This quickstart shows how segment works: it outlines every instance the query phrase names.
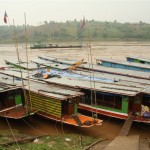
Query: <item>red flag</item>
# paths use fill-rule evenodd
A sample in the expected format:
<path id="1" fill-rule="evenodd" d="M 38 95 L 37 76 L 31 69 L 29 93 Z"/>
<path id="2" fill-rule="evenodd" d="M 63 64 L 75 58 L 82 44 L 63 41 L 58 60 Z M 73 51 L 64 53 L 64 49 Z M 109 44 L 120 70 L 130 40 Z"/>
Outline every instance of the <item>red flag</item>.
<path id="1" fill-rule="evenodd" d="M 4 19 L 4 21 L 7 25 L 7 17 L 8 17 L 6 12 L 5 10 Z"/>
<path id="2" fill-rule="evenodd" d="M 85 24 L 85 18 L 83 18 L 82 25 L 81 27 L 84 28 Z"/>

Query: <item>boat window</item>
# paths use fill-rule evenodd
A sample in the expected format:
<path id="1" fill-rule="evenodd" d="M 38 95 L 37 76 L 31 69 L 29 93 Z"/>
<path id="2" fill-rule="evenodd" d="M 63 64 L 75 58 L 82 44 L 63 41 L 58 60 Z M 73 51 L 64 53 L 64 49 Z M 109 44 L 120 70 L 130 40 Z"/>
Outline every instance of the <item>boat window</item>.
<path id="1" fill-rule="evenodd" d="M 134 103 L 139 104 L 140 102 L 140 98 L 139 97 L 135 97 L 134 102 Z"/>
<path id="2" fill-rule="evenodd" d="M 67 115 L 68 113 L 68 101 L 66 100 L 67 101 L 62 101 L 62 113 L 63 115 Z"/>
<path id="3" fill-rule="evenodd" d="M 148 96 L 144 96 L 142 101 L 142 105 L 147 106 L 150 108 L 150 97 Z"/>
<path id="4" fill-rule="evenodd" d="M 117 109 L 122 109 L 122 97 L 119 95 L 115 95 L 110 93 L 106 93 L 96 92 L 96 102 L 98 106 L 102 106 L 109 107 Z M 85 93 L 85 94 L 82 98 L 81 103 L 87 104 L 90 105 L 95 105 L 95 102 L 94 93 L 92 93 L 93 96 L 92 101 L 91 103 L 91 91 L 85 91 L 87 90 L 83 91 L 85 90 L 81 91 Z"/>
<path id="5" fill-rule="evenodd" d="M 107 95 L 98 95 L 97 98 L 97 105 L 99 105 L 113 108 L 120 109 L 122 108 L 122 100 L 121 96 Z"/>

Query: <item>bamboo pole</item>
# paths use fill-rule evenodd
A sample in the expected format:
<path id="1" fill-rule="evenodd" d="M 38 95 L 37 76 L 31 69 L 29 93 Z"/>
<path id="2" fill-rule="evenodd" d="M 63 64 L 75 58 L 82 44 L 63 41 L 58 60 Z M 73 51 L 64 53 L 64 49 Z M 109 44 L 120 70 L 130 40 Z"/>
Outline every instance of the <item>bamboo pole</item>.
<path id="1" fill-rule="evenodd" d="M 15 25 L 14 19 L 13 22 L 14 32 L 10 24 L 9 18 L 7 18 L 8 20 L 10 31 L 12 32 L 12 36 L 14 33 L 14 39 L 16 51 L 18 61 L 19 65 L 20 66 L 20 62 L 19 53 L 18 46 L 17 37 Z M 22 86 L 23 88 L 23 92 L 25 100 L 25 104 L 27 101 L 27 97 L 26 92 L 24 88 L 25 87 L 22 74 L 21 66 L 19 67 L 21 75 Z M 14 81 L 14 75 L 13 77 L 13 83 Z M 28 110 L 28 106 L 27 109 L 27 111 L 29 114 Z"/>
<path id="2" fill-rule="evenodd" d="M 28 58 L 28 54 L 27 41 L 28 43 L 27 38 L 27 33 L 26 20 L 26 14 L 24 13 L 25 27 L 25 42 L 26 54 L 27 64 L 27 68 L 28 72 L 27 70 L 28 74 L 28 80 L 29 94 L 29 99 L 30 107 L 29 107 L 31 110 L 32 106 L 31 99 L 30 86 L 30 81 L 29 68 L 29 64 L 28 66 L 29 63 Z"/>
<path id="3" fill-rule="evenodd" d="M 14 38 L 16 50 L 17 57 L 19 65 L 20 66 L 20 60 L 18 47 L 17 36 L 16 32 L 15 23 L 13 19 L 14 33 Z M 24 87 L 25 87 L 24 83 L 23 78 L 21 67 L 18 68 L 20 69 L 22 83 L 24 96 L 25 98 L 25 103 L 27 104 L 27 97 L 26 92 Z M 26 107 L 28 114 L 29 112 L 28 105 L 27 105 L 27 109 Z"/>
<path id="4" fill-rule="evenodd" d="M 87 38 L 88 44 L 87 42 L 88 55 L 88 59 L 89 63 L 91 63 L 91 67 L 90 70 L 91 70 L 90 75 L 90 82 L 91 82 L 91 73 L 92 71 L 92 75 L 94 87 L 94 98 L 95 106 L 97 106 L 97 100 L 96 95 L 95 84 L 93 66 L 93 60 L 92 53 L 91 44 L 89 31 L 87 28 L 86 36 L 87 34 Z M 92 89 L 92 84 L 90 83 L 91 87 L 91 104 L 93 104 L 93 97 L 92 94 L 93 96 Z M 97 116 L 97 108 L 96 110 L 96 118 Z M 92 114 L 93 116 L 93 111 Z M 90 68 L 90 64 L 89 65 Z"/>

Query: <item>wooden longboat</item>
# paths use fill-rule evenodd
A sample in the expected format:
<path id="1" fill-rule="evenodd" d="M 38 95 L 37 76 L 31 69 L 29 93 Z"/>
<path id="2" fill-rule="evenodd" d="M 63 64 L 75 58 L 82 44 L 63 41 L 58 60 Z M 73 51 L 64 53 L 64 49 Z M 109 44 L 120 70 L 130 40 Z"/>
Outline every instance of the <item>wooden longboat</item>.
<path id="1" fill-rule="evenodd" d="M 11 84 L 3 83 L 5 82 L 0 82 L 0 117 L 10 118 L 15 119 L 20 119 L 29 116 L 33 115 L 35 111 L 34 109 L 28 109 L 27 105 L 26 105 L 24 96 L 22 87 L 16 86 Z"/>
<path id="2" fill-rule="evenodd" d="M 85 127 L 90 127 L 96 125 L 100 125 L 102 124 L 102 120 L 95 118 L 83 115 L 79 113 L 78 114 L 78 109 L 79 101 L 81 101 L 84 94 L 85 93 L 83 93 L 76 89 L 57 86 L 52 84 L 50 85 L 44 84 L 46 83 L 41 83 L 41 81 L 30 81 L 30 90 L 29 92 L 29 87 L 25 86 L 25 91 L 27 95 L 28 102 L 30 110 L 36 110 L 35 114 L 45 118 L 55 120 L 59 122 L 76 126 Z M 16 74 L 10 74 L 10 72 L 8 73 L 1 73 L 0 75 L 4 76 L 6 76 L 2 78 L 6 78 L 8 77 L 7 76 L 17 79 L 13 81 L 10 82 L 18 82 L 18 78 L 20 78 L 20 76 L 17 71 Z M 24 78 L 27 75 L 23 75 Z M 14 70 L 13 73 L 15 73 Z"/>
<path id="3" fill-rule="evenodd" d="M 38 58 L 43 60 L 51 62 L 58 63 L 66 65 L 73 65 L 77 62 L 79 62 L 77 60 L 63 59 L 58 58 L 54 57 L 46 56 L 38 56 Z M 83 63 L 87 63 L 85 62 L 83 61 Z"/>
<path id="4" fill-rule="evenodd" d="M 146 89 L 142 86 L 126 85 L 116 85 L 111 83 L 105 84 L 107 83 L 94 83 L 92 82 L 90 86 L 89 81 L 77 80 L 70 78 L 63 77 L 58 79 L 53 78 L 47 79 L 42 80 L 48 83 L 51 83 L 60 85 L 64 86 L 73 87 L 81 90 L 85 95 L 81 102 L 79 103 L 79 107 L 81 110 L 85 110 L 93 112 L 104 115 L 122 119 L 127 119 L 130 114 L 134 114 L 134 121 L 148 123 L 150 123 L 150 112 L 147 113 L 148 112 L 143 108 L 150 108 L 150 92 L 146 90 L 147 92 L 143 91 Z M 96 90 L 96 102 L 94 94 Z M 91 101 L 91 96 L 93 97 Z M 147 116 L 146 118 L 146 112 Z"/>
<path id="5" fill-rule="evenodd" d="M 82 70 L 89 71 L 91 70 L 95 72 L 105 73 L 114 75 L 118 75 L 130 77 L 141 79 L 147 79 L 149 80 L 150 76 L 149 78 L 149 73 L 147 72 L 143 72 L 131 70 L 124 69 L 118 68 L 114 68 L 106 67 L 99 65 L 99 64 L 98 60 L 96 65 L 94 64 L 92 69 L 88 67 L 92 65 L 85 62 L 76 68 L 76 70 Z M 55 57 L 43 56 L 42 56 L 37 57 L 41 60 L 43 60 L 42 63 L 43 64 L 45 64 L 45 66 L 58 69 L 60 70 L 61 69 L 65 69 L 67 70 L 71 64 L 72 66 L 76 61 L 63 60 Z M 46 62 L 52 63 L 50 64 L 52 65 L 47 64 Z M 39 63 L 37 59 L 36 62 L 40 64 L 40 61 Z"/>
<path id="6" fill-rule="evenodd" d="M 131 113 L 135 115 L 134 120 L 136 121 L 150 123 L 150 119 L 147 113 L 147 118 L 144 114 L 147 112 L 142 107 L 146 107 L 150 108 L 150 100 L 149 102 L 150 95 L 150 91 L 147 90 L 150 84 L 129 82 L 125 81 L 120 83 L 118 82 L 111 83 L 93 82 L 90 83 L 89 81 L 76 79 L 71 77 L 63 77 L 63 76 L 60 78 L 39 79 L 41 80 L 48 83 L 54 84 L 61 85 L 65 87 L 69 87 L 79 89 L 83 94 L 84 92 L 84 96 L 82 100 L 79 104 L 79 108 L 82 110 L 93 111 L 93 112 L 113 117 L 122 119 L 126 119 Z M 90 100 L 92 96 L 94 100 L 93 94 L 94 96 L 94 91 L 96 91 L 96 101 Z M 91 92 L 92 90 L 92 94 L 91 96 Z"/>
<path id="7" fill-rule="evenodd" d="M 36 70 L 41 68 L 45 68 L 45 66 L 40 66 L 42 67 L 37 66 L 36 64 L 31 62 L 29 63 L 28 64 L 28 69 L 27 67 L 27 63 L 25 62 L 20 62 L 20 63 L 17 61 L 11 61 L 5 60 L 5 63 L 8 65 L 14 66 L 16 68 L 20 68 L 24 70 L 30 70 L 28 71 Z"/>
<path id="8" fill-rule="evenodd" d="M 118 74 L 120 73 L 113 74 L 110 72 L 104 71 L 104 72 L 99 73 L 99 72 L 94 70 L 94 71 L 89 70 L 85 69 L 84 68 L 83 66 L 87 65 L 88 64 L 83 64 L 77 68 L 74 70 L 69 70 L 70 65 L 61 64 L 59 63 L 51 62 L 41 59 L 34 59 L 32 62 L 36 63 L 40 65 L 42 65 L 48 68 L 52 68 L 50 70 L 51 73 L 53 73 L 53 69 L 58 71 L 58 75 L 59 73 L 62 77 L 65 71 L 69 74 L 69 73 L 76 76 L 80 76 L 79 78 L 81 78 L 81 76 L 85 76 L 85 79 L 94 72 L 94 77 L 97 83 L 98 82 L 107 82 L 107 80 L 112 81 L 118 83 L 118 80 L 120 84 L 122 81 L 124 85 L 126 81 L 127 84 L 129 84 L 130 81 L 135 83 L 140 83 L 146 86 L 148 84 L 150 84 L 149 77 L 149 73 L 145 73 L 134 71 L 126 71 L 122 69 L 121 72 L 126 74 Z M 118 72 L 118 69 L 117 69 L 113 71 L 115 72 L 117 70 Z M 77 69 L 80 68 L 82 67 L 84 69 Z M 105 69 L 106 71 L 107 67 L 105 67 Z M 97 66 L 100 68 L 102 67 Z"/>
<path id="9" fill-rule="evenodd" d="M 30 60 L 30 61 L 38 65 L 39 66 L 44 66 L 48 68 L 60 70 L 67 70 L 70 66 L 71 65 L 59 64 L 54 62 L 50 62 L 42 59 L 34 59 Z"/>
<path id="10" fill-rule="evenodd" d="M 52 44 L 48 44 L 36 43 L 38 44 L 34 44 L 30 46 L 30 49 L 48 49 L 61 48 L 82 48 L 82 45 L 62 45 L 54 44 L 56 45 Z"/>
<path id="11" fill-rule="evenodd" d="M 132 62 L 144 64 L 150 64 L 150 60 L 146 58 L 137 57 L 133 56 L 127 56 L 126 59 L 128 62 Z"/>
<path id="12" fill-rule="evenodd" d="M 78 113 L 78 108 L 79 102 L 82 98 L 84 93 L 67 89 L 62 87 L 61 88 L 57 86 L 44 84 L 40 83 L 34 83 L 36 84 L 31 84 L 30 89 L 30 96 L 28 95 L 30 98 L 31 103 L 33 108 L 38 110 L 36 114 L 40 116 L 48 119 L 52 119 L 63 123 L 72 125 L 76 126 L 85 127 L 90 127 L 94 125 L 101 125 L 102 121 L 102 120 L 97 119 L 95 120 L 94 118 L 83 115 Z"/>
<path id="13" fill-rule="evenodd" d="M 150 66 L 146 64 L 139 64 L 132 62 L 126 62 L 109 59 L 96 59 L 97 64 L 107 67 L 115 68 L 119 68 L 123 69 L 132 70 L 146 72 L 150 72 Z"/>

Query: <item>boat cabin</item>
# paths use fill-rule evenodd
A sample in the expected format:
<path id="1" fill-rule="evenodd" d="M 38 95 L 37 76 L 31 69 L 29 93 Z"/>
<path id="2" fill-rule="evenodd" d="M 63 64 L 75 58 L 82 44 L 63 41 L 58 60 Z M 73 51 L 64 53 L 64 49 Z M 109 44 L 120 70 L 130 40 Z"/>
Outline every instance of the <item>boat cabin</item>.
<path id="1" fill-rule="evenodd" d="M 9 87 L 0 85 L 1 90 L 0 93 L 0 110 L 1 110 L 15 106 L 19 105 L 24 103 L 23 96 L 23 92 L 21 88 L 9 88 Z"/>
<path id="2" fill-rule="evenodd" d="M 23 89 L 20 87 L 15 86 L 11 86 L 7 84 L 3 83 L 0 83 L 0 116 L 3 117 L 17 119 L 18 119 L 34 114 L 28 109 L 27 109 L 28 107 L 26 105 L 24 95 Z"/>
<path id="3" fill-rule="evenodd" d="M 94 91 L 90 92 L 92 91 L 86 90 L 85 89 L 81 91 L 85 93 L 85 94 L 79 106 L 80 109 L 89 111 L 93 111 L 104 115 L 118 118 L 122 119 L 126 119 L 130 114 L 133 114 L 135 116 L 134 120 L 136 121 L 150 123 L 150 95 L 146 95 L 141 93 L 138 93 L 134 95 L 127 95 L 117 94 L 105 92 L 96 91 L 96 102 L 95 99 L 95 95 Z M 91 97 L 92 97 L 92 101 L 91 102 Z"/>
<path id="4" fill-rule="evenodd" d="M 31 108 L 38 110 L 36 114 L 40 116 L 45 118 L 54 120 L 68 124 L 69 124 L 82 127 L 88 127 L 98 124 L 96 125 L 100 125 L 102 121 L 102 120 L 97 119 L 97 122 L 92 122 L 95 120 L 91 117 L 85 116 L 78 113 L 78 108 L 79 102 L 84 94 L 78 90 L 68 89 L 64 87 L 61 87 L 50 84 L 52 85 L 50 85 L 39 83 L 35 83 L 37 84 L 32 84 L 30 87 L 30 92 L 26 92 L 28 93 L 28 99 L 30 100 Z M 28 91 L 28 89 L 26 86 L 26 90 Z"/>

